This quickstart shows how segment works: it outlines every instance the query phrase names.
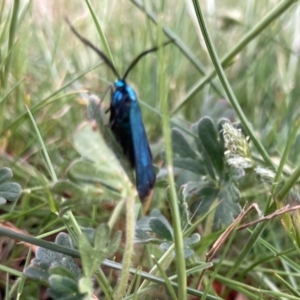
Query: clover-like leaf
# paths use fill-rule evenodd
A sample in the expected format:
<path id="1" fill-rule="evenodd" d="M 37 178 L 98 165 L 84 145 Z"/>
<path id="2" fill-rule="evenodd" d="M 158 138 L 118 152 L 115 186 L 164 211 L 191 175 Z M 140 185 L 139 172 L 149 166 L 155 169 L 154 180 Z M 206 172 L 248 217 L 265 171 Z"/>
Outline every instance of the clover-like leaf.
<path id="1" fill-rule="evenodd" d="M 176 157 L 173 159 L 173 163 L 174 167 L 181 168 L 192 172 L 196 174 L 203 175 L 205 175 L 205 169 L 203 166 L 203 162 L 198 158 L 199 159 L 186 158 Z"/>
<path id="2" fill-rule="evenodd" d="M 113 255 L 117 250 L 119 246 L 121 238 L 121 232 L 115 233 L 110 239 L 110 230 L 107 224 L 102 224 L 96 229 L 95 233 L 94 240 L 93 244 L 91 244 L 88 237 L 83 233 L 79 238 L 79 248 L 81 255 L 84 273 L 85 277 L 91 277 L 95 271 L 103 261 L 105 259 Z"/>
<path id="3" fill-rule="evenodd" d="M 3 204 L 7 203 L 7 201 L 12 202 L 17 200 L 20 196 L 22 192 L 21 186 L 17 183 L 13 182 L 8 182 L 13 176 L 12 170 L 6 167 L 4 167 L 0 169 L 0 205 Z"/>
<path id="4" fill-rule="evenodd" d="M 50 286 L 47 291 L 50 296 L 55 300 L 64 300 L 62 299 L 71 300 L 79 300 L 84 299 L 86 294 L 80 292 L 78 285 L 76 281 L 70 278 L 58 275 L 51 275 L 49 279 L 49 284 Z"/>
<path id="5" fill-rule="evenodd" d="M 191 129 L 193 133 L 193 143 L 190 144 L 186 152 L 178 145 L 173 149 L 175 154 L 178 152 L 179 156 L 174 156 L 174 166 L 198 175 L 198 177 L 183 172 L 177 176 L 177 182 L 182 186 L 179 190 L 179 201 L 180 209 L 183 213 L 182 224 L 188 227 L 189 216 L 204 214 L 211 208 L 213 203 L 217 204 L 214 214 L 214 228 L 219 229 L 230 224 L 239 213 L 241 208 L 238 203 L 240 196 L 237 186 L 239 179 L 244 176 L 245 172 L 242 172 L 235 166 L 225 168 L 225 151 L 224 124 L 230 122 L 226 119 L 220 119 L 216 125 L 210 117 L 203 117 L 196 124 L 192 125 Z M 188 142 L 177 129 L 174 135 L 184 148 Z"/>
<path id="6" fill-rule="evenodd" d="M 160 211 L 158 209 L 154 209 L 150 212 L 150 216 L 142 216 L 137 222 L 136 227 L 143 230 L 144 231 L 152 231 L 152 230 L 149 225 L 149 221 L 151 217 L 155 217 L 159 218 L 162 217 L 164 218 Z"/>
<path id="7" fill-rule="evenodd" d="M 150 216 L 144 216 L 139 220 L 137 222 L 135 232 L 135 243 L 161 243 L 164 241 L 173 241 L 173 230 L 167 219 L 163 216 L 159 210 L 155 209 L 150 212 Z M 149 235 L 148 232 L 154 233 L 160 237 L 158 238 Z"/>
<path id="8" fill-rule="evenodd" d="M 36 262 L 36 264 L 32 264 L 25 268 L 24 273 L 27 277 L 34 279 L 39 281 L 48 282 L 49 274 L 48 272 L 49 268 L 49 264 L 45 263 L 40 263 Z"/>
<path id="9" fill-rule="evenodd" d="M 219 191 L 220 191 L 218 188 L 210 186 L 204 186 L 206 187 L 202 187 L 191 195 L 191 203 L 190 209 L 193 215 L 194 214 L 203 214 L 207 212 L 218 195 Z"/>
<path id="10" fill-rule="evenodd" d="M 165 219 L 153 217 L 149 219 L 149 225 L 152 231 L 159 235 L 165 239 L 171 241 L 173 240 L 173 230 L 169 223 L 168 223 L 166 219 Z"/>
<path id="11" fill-rule="evenodd" d="M 51 275 L 59 275 L 65 277 L 67 277 L 74 280 L 78 280 L 77 279 L 71 271 L 61 265 L 57 265 L 53 267 L 52 267 L 48 270 L 48 274 Z"/>
<path id="12" fill-rule="evenodd" d="M 38 247 L 36 253 L 36 257 L 32 260 L 30 265 L 23 272 L 29 277 L 33 279 L 41 280 L 45 280 L 49 278 L 51 268 L 56 268 L 59 266 L 66 269 L 68 272 L 66 273 L 71 273 L 74 278 L 78 279 L 82 276 L 81 271 L 76 262 L 72 257 L 46 248 Z M 59 233 L 55 239 L 55 243 L 64 247 L 73 248 L 71 238 L 65 233 Z M 48 277 L 46 274 L 47 271 Z"/>
<path id="13" fill-rule="evenodd" d="M 159 210 L 156 209 L 151 211 L 150 216 L 145 217 L 145 216 L 138 220 L 137 225 L 135 231 L 135 242 L 140 244 L 155 243 L 155 244 L 159 243 L 162 250 L 166 251 L 172 246 L 174 242 L 173 237 L 173 230 L 167 219 L 163 216 Z M 184 237 L 184 254 L 186 258 L 191 257 L 194 253 L 193 249 L 190 248 L 190 246 L 200 241 L 200 234 L 195 233 L 188 237 Z M 156 238 L 147 233 L 149 232 L 154 233 L 160 236 L 160 238 Z M 184 209 L 183 214 L 185 215 L 184 219 L 188 218 L 186 209 Z M 187 223 L 185 223 L 183 229 L 187 229 L 186 228 Z M 182 203 L 186 208 L 186 203 Z M 172 253 L 175 255 L 175 252 Z"/>
<path id="14" fill-rule="evenodd" d="M 205 214 L 216 200 L 218 200 L 218 204 L 216 208 L 214 222 L 214 228 L 219 229 L 232 223 L 234 219 L 240 212 L 241 208 L 238 202 L 240 197 L 240 193 L 233 183 L 228 182 L 221 188 L 205 187 L 197 191 L 197 193 L 193 195 L 191 199 L 195 199 L 191 205 L 190 209 L 193 214 Z"/>
<path id="15" fill-rule="evenodd" d="M 201 236 L 197 233 L 192 234 L 190 237 L 187 238 L 184 238 L 184 245 L 187 246 L 193 245 L 199 242 L 201 238 Z"/>
<path id="16" fill-rule="evenodd" d="M 160 248 L 164 250 L 165 251 L 167 251 L 173 244 L 173 242 L 168 241 L 164 241 L 166 242 L 163 242 L 160 244 Z M 175 255 L 175 251 L 173 251 L 173 255 Z"/>
<path id="17" fill-rule="evenodd" d="M 194 255 L 194 250 L 190 247 L 193 245 L 199 242 L 201 237 L 200 236 L 198 233 L 194 233 L 189 237 L 184 237 L 183 242 L 184 246 L 183 251 L 184 249 L 184 254 L 185 258 L 188 258 Z M 173 242 L 169 241 L 166 241 L 160 244 L 160 248 L 166 251 L 172 246 Z M 175 255 L 175 251 L 173 251 L 173 255 Z"/>
<path id="18" fill-rule="evenodd" d="M 202 144 L 210 160 L 213 165 L 219 176 L 222 175 L 223 171 L 224 163 L 224 142 L 223 144 L 218 140 L 218 136 L 216 131 L 215 126 L 211 118 L 207 117 L 204 117 L 199 121 L 198 126 L 198 134 Z"/>
<path id="19" fill-rule="evenodd" d="M 238 189 L 236 188 L 234 184 L 230 183 L 226 184 L 221 190 L 218 196 L 219 204 L 216 209 L 216 213 L 214 221 L 214 227 L 217 228 L 221 228 L 225 226 L 227 226 L 233 222 L 235 218 L 240 214 L 241 208 L 238 202 L 240 198 L 240 193 Z"/>
<path id="20" fill-rule="evenodd" d="M 172 141 L 174 154 L 178 154 L 180 157 L 185 158 L 192 158 L 196 159 L 197 158 L 197 154 L 196 153 L 191 147 L 181 132 L 177 129 L 173 129 L 172 132 Z"/>
<path id="21" fill-rule="evenodd" d="M 138 244 L 156 243 L 160 243 L 164 241 L 163 240 L 158 238 L 152 237 L 145 231 L 139 228 L 136 228 L 135 231 L 135 243 Z"/>
<path id="22" fill-rule="evenodd" d="M 194 250 L 188 247 L 184 247 L 183 250 L 184 250 L 184 254 L 185 258 L 189 258 L 194 255 Z"/>
<path id="23" fill-rule="evenodd" d="M 136 191 L 129 175 L 130 173 L 113 151 L 107 144 L 102 132 L 93 127 L 92 122 L 88 122 L 81 125 L 76 132 L 74 136 L 74 144 L 77 150 L 85 160 L 78 161 L 69 169 L 78 181 L 89 182 L 94 184 L 98 182 L 101 186 L 101 188 L 108 188 L 117 192 L 123 197 L 128 196 L 133 197 L 136 193 Z"/>
<path id="24" fill-rule="evenodd" d="M 8 181 L 13 177 L 13 174 L 11 169 L 6 167 L 4 167 L 0 169 L 0 184 Z"/>

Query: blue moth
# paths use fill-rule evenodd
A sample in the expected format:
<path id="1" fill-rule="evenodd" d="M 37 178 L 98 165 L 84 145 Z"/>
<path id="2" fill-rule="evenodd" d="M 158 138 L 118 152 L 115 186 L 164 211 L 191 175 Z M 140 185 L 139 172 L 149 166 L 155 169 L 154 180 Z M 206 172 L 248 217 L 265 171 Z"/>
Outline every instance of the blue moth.
<path id="1" fill-rule="evenodd" d="M 125 155 L 128 159 L 132 168 L 135 170 L 136 184 L 139 197 L 143 202 L 155 185 L 156 179 L 156 175 L 154 169 L 152 156 L 144 126 L 141 112 L 136 94 L 133 88 L 127 84 L 126 79 L 129 73 L 141 58 L 149 53 L 157 51 L 159 47 L 154 47 L 143 52 L 136 57 L 129 66 L 123 76 L 120 75 L 113 64 L 105 54 L 77 32 L 67 19 L 67 21 L 73 33 L 86 45 L 91 48 L 103 59 L 107 66 L 111 69 L 118 79 L 115 82 L 111 88 L 110 117 L 110 125 L 116 139 L 122 148 Z M 163 44 L 164 46 L 172 42 L 171 40 Z"/>

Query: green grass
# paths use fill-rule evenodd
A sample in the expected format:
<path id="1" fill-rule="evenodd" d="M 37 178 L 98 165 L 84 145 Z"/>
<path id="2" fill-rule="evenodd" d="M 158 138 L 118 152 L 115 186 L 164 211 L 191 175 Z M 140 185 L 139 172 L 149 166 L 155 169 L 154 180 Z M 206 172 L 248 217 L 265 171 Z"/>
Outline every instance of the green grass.
<path id="1" fill-rule="evenodd" d="M 65 1 L 2 1 L 0 5 L 0 147 L 1 167 L 10 167 L 14 175 L 13 180 L 21 185 L 23 193 L 19 201 L 0 206 L 0 298 L 7 299 L 45 299 L 44 283 L 29 279 L 22 272 L 37 255 L 36 249 L 15 241 L 25 242 L 81 259 L 83 276 L 76 279 L 60 269 L 53 270 L 50 287 L 74 285 L 78 292 L 108 299 L 188 299 L 193 295 L 208 299 L 233 299 L 232 293 L 241 293 L 248 299 L 299 299 L 299 256 L 300 252 L 299 213 L 293 212 L 275 217 L 241 231 L 233 230 L 211 262 L 206 262 L 206 254 L 235 217 L 232 193 L 219 202 L 219 196 L 209 200 L 214 204 L 198 215 L 192 205 L 197 199 L 188 193 L 187 185 L 194 181 L 196 189 L 208 178 L 214 187 L 222 188 L 218 179 L 189 172 L 188 167 L 172 168 L 178 161 L 178 150 L 187 154 L 185 164 L 198 162 L 200 168 L 207 168 L 207 159 L 193 158 L 193 151 L 200 152 L 195 143 L 200 118 L 209 116 L 215 125 L 222 118 L 240 122 L 250 140 L 248 157 L 252 164 L 238 184 L 240 208 L 257 203 L 263 215 L 271 214 L 285 205 L 299 205 L 300 148 L 299 121 L 300 75 L 298 63 L 300 50 L 299 31 L 299 3 L 295 1 L 193 1 L 73 1 L 71 6 Z M 82 123 L 87 120 L 86 104 L 91 93 L 100 97 L 116 78 L 104 63 L 75 37 L 64 20 L 65 15 L 80 33 L 111 56 L 118 71 L 122 74 L 133 59 L 144 50 L 170 39 L 175 41 L 161 50 L 142 59 L 126 79 L 137 90 L 145 126 L 156 166 L 161 172 L 146 214 L 157 208 L 165 218 L 157 217 L 154 224 L 171 223 L 174 245 L 166 252 L 159 246 L 160 242 L 132 246 L 134 217 L 141 218 L 143 208 L 133 204 L 134 190 L 128 179 L 132 174 L 114 158 L 111 145 L 107 148 L 97 131 L 87 131 L 91 141 L 83 143 Z M 234 176 L 227 165 L 222 168 L 212 161 L 212 169 L 232 183 Z M 198 233 L 202 238 L 190 246 L 195 254 L 186 260 L 184 247 L 193 233 Z M 210 128 L 199 135 L 204 147 L 214 147 Z M 97 227 L 95 241 L 90 244 L 81 236 L 81 231 Z M 78 164 L 83 151 L 100 173 L 91 173 L 87 163 Z M 269 180 L 254 169 L 259 166 L 275 173 Z M 66 231 L 79 246 L 74 248 L 66 237 L 57 235 Z M 169 235 L 169 228 L 157 226 L 161 238 Z M 253 212 L 241 223 L 247 223 L 259 217 Z M 115 186 L 114 192 L 99 183 L 103 180 Z M 187 144 L 172 132 L 175 127 L 181 132 Z M 109 107 L 109 96 L 102 103 L 104 110 Z M 221 217 L 217 208 L 228 204 Z M 119 229 L 122 233 L 121 243 L 114 234 Z M 98 226 L 103 223 L 109 224 L 109 230 Z M 70 199 L 65 192 L 67 188 L 73 193 Z M 215 226 L 219 217 L 222 226 Z M 73 178 L 66 183 L 71 171 Z M 218 296 L 216 284 L 221 290 Z"/>

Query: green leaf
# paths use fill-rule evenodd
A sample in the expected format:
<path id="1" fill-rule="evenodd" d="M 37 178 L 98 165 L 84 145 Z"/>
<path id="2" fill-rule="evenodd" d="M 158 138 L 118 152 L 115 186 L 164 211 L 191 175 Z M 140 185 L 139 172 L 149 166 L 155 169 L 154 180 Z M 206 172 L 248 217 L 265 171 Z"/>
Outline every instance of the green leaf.
<path id="1" fill-rule="evenodd" d="M 173 159 L 173 163 L 174 167 L 181 168 L 192 172 L 196 174 L 203 175 L 205 175 L 205 168 L 201 165 L 203 165 L 203 162 L 198 158 L 199 159 L 186 158 L 176 157 Z"/>
<path id="2" fill-rule="evenodd" d="M 166 251 L 173 245 L 173 230 L 165 217 L 156 209 L 150 212 L 150 217 L 142 217 L 137 223 L 137 227 L 135 231 L 135 242 L 142 244 L 151 243 L 160 244 L 160 248 Z M 184 254 L 186 258 L 191 257 L 194 253 L 193 249 L 190 248 L 190 245 L 197 244 L 200 240 L 200 234 L 195 233 L 188 237 L 184 238 Z M 156 238 L 151 237 L 146 231 L 153 232 L 161 236 L 164 240 Z M 175 253 L 173 250 L 173 256 Z M 184 228 L 186 229 L 186 225 Z"/>
<path id="3" fill-rule="evenodd" d="M 119 246 L 121 238 L 121 232 L 115 233 L 110 239 L 110 230 L 107 224 L 102 224 L 96 229 L 95 234 L 93 246 L 90 242 L 88 237 L 83 233 L 79 238 L 79 248 L 81 255 L 83 267 L 83 270 L 85 277 L 91 277 L 94 273 L 99 267 L 103 260 L 113 255 L 117 250 Z"/>
<path id="4" fill-rule="evenodd" d="M 218 196 L 220 190 L 214 187 L 208 186 L 204 186 L 206 187 L 200 187 L 200 189 L 194 192 L 191 196 L 190 200 L 192 203 L 190 207 L 191 213 L 194 214 L 203 214 L 207 212 L 211 206 L 212 204 Z"/>
<path id="5" fill-rule="evenodd" d="M 51 192 L 67 198 L 71 198 L 74 200 L 85 198 L 85 191 L 84 187 L 67 180 L 57 180 L 51 187 Z"/>
<path id="6" fill-rule="evenodd" d="M 138 244 L 155 243 L 160 243 L 164 241 L 161 239 L 151 237 L 148 233 L 141 229 L 137 228 L 135 230 L 135 243 Z"/>
<path id="7" fill-rule="evenodd" d="M 90 123 L 83 123 L 78 129 L 75 134 L 74 139 L 74 144 L 78 152 L 84 157 L 94 162 L 97 167 L 101 166 L 102 172 L 109 174 L 115 174 L 115 176 L 120 178 L 121 181 L 124 181 L 124 176 L 126 179 L 126 174 L 125 174 L 121 165 L 119 161 L 115 155 L 112 151 L 107 145 L 100 131 L 95 130 Z"/>
<path id="8" fill-rule="evenodd" d="M 151 238 L 151 237 L 148 233 L 143 230 L 139 228 L 136 228 L 135 231 L 135 239 L 138 240 L 145 241 Z"/>
<path id="9" fill-rule="evenodd" d="M 11 169 L 7 168 L 8 167 L 4 167 L 0 169 L 0 205 L 4 204 L 8 201 L 16 201 L 20 196 L 22 192 L 22 188 L 21 187 L 18 183 L 12 182 L 6 182 L 9 180 L 13 177 L 13 173 L 12 173 Z"/>
<path id="10" fill-rule="evenodd" d="M 2 183 L 6 182 L 12 178 L 13 176 L 12 170 L 10 168 L 4 167 L 0 169 L 0 183 Z"/>
<path id="11" fill-rule="evenodd" d="M 205 214 L 217 198 L 219 205 L 216 207 L 214 221 L 214 227 L 216 230 L 221 228 L 227 226 L 233 222 L 235 217 L 240 213 L 241 209 L 240 205 L 238 203 L 240 197 L 240 193 L 233 183 L 227 181 L 223 187 L 219 189 L 211 187 L 204 187 L 198 190 L 191 198 L 193 202 L 190 207 L 192 214 Z"/>
<path id="12" fill-rule="evenodd" d="M 67 277 L 73 280 L 75 280 L 78 278 L 75 278 L 74 274 L 70 271 L 64 267 L 60 265 L 57 265 L 50 268 L 49 267 L 48 274 L 53 275 L 59 275 L 63 277 Z"/>
<path id="13" fill-rule="evenodd" d="M 124 171 L 124 164 L 123 166 L 115 154 L 107 144 L 102 133 L 94 128 L 91 123 L 85 123 L 79 127 L 74 136 L 74 145 L 83 158 L 87 158 L 90 162 L 82 160 L 81 162 L 77 162 L 71 167 L 70 171 L 77 180 L 81 180 L 85 182 L 97 182 L 103 185 L 101 187 L 109 189 L 119 193 L 124 197 L 129 197 L 137 193 L 128 175 L 129 172 Z"/>
<path id="14" fill-rule="evenodd" d="M 92 278 L 84 277 L 80 279 L 78 284 L 80 292 L 86 295 L 85 299 L 90 299 L 92 298 L 93 290 L 93 283 Z"/>
<path id="15" fill-rule="evenodd" d="M 172 130 L 172 138 L 173 150 L 174 154 L 178 154 L 180 157 L 185 158 L 192 158 L 196 159 L 197 158 L 197 154 L 196 153 L 191 147 L 183 135 L 179 130 L 175 128 L 175 129 Z"/>
<path id="16" fill-rule="evenodd" d="M 160 245 L 160 248 L 165 251 L 167 251 L 173 244 L 173 242 L 169 241 L 164 241 L 166 242 L 162 242 Z M 174 254 L 172 255 L 175 255 L 175 251 L 171 252 Z"/>
<path id="17" fill-rule="evenodd" d="M 160 218 L 160 217 L 164 218 L 164 217 L 158 209 L 153 209 L 150 213 L 150 215 L 148 216 L 142 216 L 137 222 L 136 227 L 145 231 L 147 231 L 151 232 L 152 230 L 149 225 L 149 221 L 151 217 L 155 217 Z"/>
<path id="18" fill-rule="evenodd" d="M 207 117 L 203 117 L 199 122 L 198 125 L 198 134 L 204 148 L 209 158 L 217 172 L 219 176 L 221 176 L 223 172 L 224 164 L 224 147 L 218 140 L 217 132 L 216 131 L 215 126 L 211 118 Z"/>
<path id="19" fill-rule="evenodd" d="M 149 243 L 151 242 L 156 243 L 160 243 L 164 240 L 161 239 L 173 241 L 173 230 L 168 221 L 161 213 L 158 209 L 154 209 L 150 212 L 150 216 L 144 216 L 140 218 L 137 222 L 135 232 L 136 243 Z M 153 232 L 159 235 L 162 239 L 154 238 L 146 232 Z"/>
<path id="20" fill-rule="evenodd" d="M 239 213 L 241 208 L 238 202 L 240 197 L 239 192 L 236 186 L 241 177 L 243 177 L 245 173 L 237 169 L 229 168 L 224 168 L 225 160 L 225 149 L 223 133 L 223 124 L 230 121 L 224 118 L 219 120 L 216 126 L 210 117 L 203 117 L 195 124 L 190 127 L 194 134 L 198 131 L 198 138 L 194 137 L 192 145 L 195 145 L 196 150 L 190 150 L 191 146 L 187 147 L 189 150 L 185 151 L 187 141 L 178 130 L 174 130 L 174 136 L 177 141 L 174 145 L 174 152 L 181 156 L 174 158 L 174 166 L 198 175 L 197 177 L 190 173 L 181 172 L 177 179 L 181 186 L 178 195 L 182 226 L 189 226 L 189 216 L 204 214 L 210 209 L 213 203 L 217 203 L 216 209 L 213 213 L 214 228 L 218 229 L 231 223 Z M 197 158 L 193 158 L 196 153 L 200 153 Z"/>
<path id="21" fill-rule="evenodd" d="M 98 198 L 104 197 L 105 192 L 107 196 L 109 195 L 115 199 L 120 199 L 121 194 L 124 189 L 121 182 L 120 183 L 120 178 L 112 176 L 108 176 L 107 170 L 106 170 L 95 164 L 89 161 L 83 160 L 76 160 L 70 165 L 68 172 L 68 177 L 72 180 L 80 183 L 83 190 L 86 189 L 85 192 L 89 192 L 93 195 L 97 194 Z M 94 186 L 92 187 L 86 185 L 81 184 L 88 184 Z"/>
<path id="22" fill-rule="evenodd" d="M 75 278 L 79 278 L 82 276 L 81 271 L 76 262 L 72 257 L 63 255 L 53 251 L 43 248 L 38 248 L 39 252 L 39 257 L 42 257 L 43 261 L 48 263 L 50 266 L 50 268 L 54 266 L 56 266 L 55 267 L 59 265 L 65 268 L 71 272 Z"/>
<path id="23" fill-rule="evenodd" d="M 197 243 L 200 241 L 201 237 L 198 233 L 193 233 L 190 237 L 184 238 L 184 244 L 185 246 L 189 246 Z"/>
<path id="24" fill-rule="evenodd" d="M 76 294 L 78 293 L 78 289 L 77 282 L 74 280 L 67 277 L 65 277 L 58 275 L 51 275 L 49 279 L 50 288 L 48 290 L 50 296 L 54 298 L 57 299 L 63 299 L 60 297 L 64 297 L 69 295 Z M 54 292 L 52 295 L 52 291 Z M 53 296 L 54 293 L 54 297 Z"/>
<path id="25" fill-rule="evenodd" d="M 228 183 L 219 193 L 218 199 L 220 203 L 217 207 L 216 210 L 214 222 L 214 228 L 218 229 L 227 226 L 232 223 L 237 216 L 238 216 L 241 211 L 241 208 L 238 202 L 240 198 L 240 194 L 238 190 L 233 183 Z"/>
<path id="26" fill-rule="evenodd" d="M 37 265 L 37 264 L 35 265 L 31 265 L 26 268 L 25 267 L 24 273 L 26 276 L 32 279 L 41 281 L 46 282 L 48 282 L 49 275 L 48 272 L 49 265 L 47 264 Z"/>
<path id="27" fill-rule="evenodd" d="M 21 194 L 22 190 L 20 185 L 16 183 L 12 182 L 5 182 L 7 183 L 2 183 L 0 186 L 0 196 L 8 201 L 14 201 L 18 199 Z"/>
<path id="28" fill-rule="evenodd" d="M 186 259 L 189 258 L 194 255 L 194 250 L 188 247 L 184 247 L 183 249 L 184 251 L 184 255 Z"/>
<path id="29" fill-rule="evenodd" d="M 214 168 L 209 156 L 209 155 L 206 150 L 202 143 L 202 142 L 199 138 L 195 138 L 194 140 L 198 150 L 201 154 L 203 163 L 203 168 L 207 171 L 205 172 L 211 179 L 216 180 L 216 176 Z M 197 125 L 198 127 L 198 124 Z"/>
<path id="30" fill-rule="evenodd" d="M 89 120 L 96 123 L 105 141 L 108 146 L 117 157 L 120 163 L 130 178 L 132 175 L 132 171 L 127 158 L 126 158 L 120 145 L 116 140 L 114 135 L 110 127 L 111 126 L 107 126 L 108 120 L 105 120 L 105 111 L 101 104 L 96 96 L 93 95 L 89 97 L 89 103 L 87 109 L 87 114 Z"/>
<path id="31" fill-rule="evenodd" d="M 42 267 L 42 270 L 47 270 L 51 268 L 60 266 L 67 269 L 73 276 L 78 279 L 82 276 L 81 271 L 76 262 L 72 257 L 44 248 L 38 246 L 36 253 L 36 258 L 32 260 L 30 265 L 24 271 L 26 275 L 27 269 L 34 268 L 39 269 L 34 266 Z M 69 248 L 73 248 L 71 240 L 69 236 L 65 233 L 59 233 L 55 239 L 55 243 Z M 32 270 L 28 272 L 33 272 Z"/>
<path id="32" fill-rule="evenodd" d="M 187 246 L 186 245 L 183 249 L 184 251 L 184 255 L 186 259 L 192 256 L 193 254 L 194 256 L 194 250 Z M 171 247 L 173 243 L 166 241 L 168 242 L 164 242 L 160 244 L 160 248 L 165 251 L 166 251 Z M 172 251 L 173 256 L 175 256 L 175 251 Z"/>
<path id="33" fill-rule="evenodd" d="M 172 241 L 173 239 L 173 230 L 169 223 L 168 223 L 166 219 L 165 219 L 153 217 L 149 219 L 149 225 L 153 232 L 154 232 L 159 235 L 163 238 L 167 240 Z"/>

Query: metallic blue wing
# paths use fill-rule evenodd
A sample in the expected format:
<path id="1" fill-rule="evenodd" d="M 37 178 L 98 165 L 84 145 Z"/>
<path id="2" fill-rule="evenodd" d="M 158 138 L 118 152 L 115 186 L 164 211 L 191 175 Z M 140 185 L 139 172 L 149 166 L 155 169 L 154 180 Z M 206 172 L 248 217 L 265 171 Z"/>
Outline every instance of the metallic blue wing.
<path id="1" fill-rule="evenodd" d="M 149 194 L 155 183 L 156 177 L 152 163 L 152 157 L 142 119 L 141 113 L 134 90 L 129 86 L 128 86 L 124 80 L 119 79 L 115 83 L 115 89 L 112 93 L 111 104 L 110 109 L 111 113 L 110 118 L 110 122 L 112 130 L 117 140 L 120 144 L 124 153 L 129 160 L 136 173 L 136 185 L 140 199 L 143 201 Z"/>
<path id="2" fill-rule="evenodd" d="M 137 101 L 132 101 L 130 108 L 130 121 L 132 134 L 132 138 L 134 151 L 135 164 L 136 178 L 136 184 L 139 196 L 141 200 L 144 200 L 149 194 L 151 190 L 154 186 L 156 180 L 156 176 L 152 162 L 152 155 L 149 146 L 145 130 L 139 105 Z"/>
<path id="3" fill-rule="evenodd" d="M 129 96 L 126 92 L 126 90 L 115 90 L 112 95 L 112 99 L 110 109 L 110 122 L 111 128 L 115 136 L 117 141 L 121 146 L 125 155 L 130 162 L 132 168 L 134 168 L 135 164 L 134 151 L 132 139 L 132 133 L 130 121 L 130 112 L 131 100 Z"/>

